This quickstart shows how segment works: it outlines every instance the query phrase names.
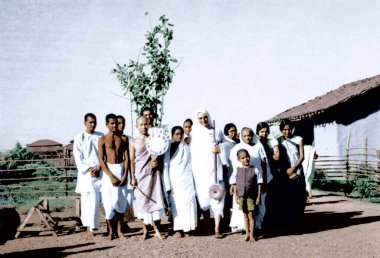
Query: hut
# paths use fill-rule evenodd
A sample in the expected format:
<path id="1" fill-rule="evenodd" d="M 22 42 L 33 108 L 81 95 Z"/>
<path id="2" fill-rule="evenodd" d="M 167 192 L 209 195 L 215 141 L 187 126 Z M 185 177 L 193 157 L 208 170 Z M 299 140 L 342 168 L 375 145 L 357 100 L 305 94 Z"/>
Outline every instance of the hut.
<path id="1" fill-rule="evenodd" d="M 30 144 L 26 144 L 29 151 L 39 154 L 41 158 L 59 158 L 63 156 L 63 150 L 64 152 L 63 146 L 62 144 L 52 140 L 44 139 L 43 140 L 39 140 Z"/>
<path id="2" fill-rule="evenodd" d="M 64 146 L 63 147 L 64 156 L 66 160 L 66 161 L 65 165 L 72 166 L 76 165 L 75 164 L 73 153 L 73 148 L 74 140 L 71 140 L 70 143 Z"/>
<path id="3" fill-rule="evenodd" d="M 380 149 L 380 75 L 353 82 L 342 86 L 321 96 L 312 99 L 307 102 L 289 109 L 269 119 L 268 122 L 273 123 L 278 122 L 286 118 L 294 121 L 296 128 L 295 134 L 303 137 L 305 144 L 313 144 L 321 155 L 335 155 L 339 156 L 346 155 L 346 152 L 349 147 L 358 147 Z"/>

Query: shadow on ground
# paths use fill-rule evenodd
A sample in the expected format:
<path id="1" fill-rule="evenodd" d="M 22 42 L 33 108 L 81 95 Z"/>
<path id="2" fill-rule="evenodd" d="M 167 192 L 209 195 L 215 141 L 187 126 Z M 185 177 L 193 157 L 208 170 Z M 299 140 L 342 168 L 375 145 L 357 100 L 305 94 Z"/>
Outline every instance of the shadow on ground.
<path id="1" fill-rule="evenodd" d="M 5 254 L 1 257 L 14 258 L 21 258 L 28 257 L 26 258 L 37 257 L 50 257 L 48 258 L 54 257 L 56 258 L 65 257 L 76 254 L 93 252 L 95 251 L 99 251 L 109 249 L 115 247 L 113 246 L 94 248 L 92 248 L 79 251 L 67 251 L 67 250 L 75 248 L 86 247 L 90 247 L 95 244 L 93 243 L 86 243 L 84 244 L 71 245 L 69 246 L 55 247 L 36 249 L 29 250 L 9 253 L 10 254 Z"/>
<path id="2" fill-rule="evenodd" d="M 351 212 L 344 212 L 340 213 L 332 212 L 308 212 L 304 214 L 301 220 L 297 225 L 284 227 L 268 227 L 265 233 L 265 238 L 269 238 L 281 236 L 292 235 L 298 235 L 314 233 L 324 231 L 337 229 L 344 228 L 356 225 L 371 223 L 375 222 L 380 221 L 380 216 L 376 216 L 358 217 L 358 216 L 362 215 L 363 211 L 355 211 Z"/>

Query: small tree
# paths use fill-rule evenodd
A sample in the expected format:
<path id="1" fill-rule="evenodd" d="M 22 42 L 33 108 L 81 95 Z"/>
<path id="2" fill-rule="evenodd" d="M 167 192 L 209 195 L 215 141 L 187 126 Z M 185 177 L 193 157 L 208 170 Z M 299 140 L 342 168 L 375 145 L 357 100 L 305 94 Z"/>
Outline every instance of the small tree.
<path id="1" fill-rule="evenodd" d="M 146 106 L 152 108 L 158 116 L 156 120 L 158 126 L 162 126 L 162 119 L 164 112 L 164 97 L 168 91 L 174 75 L 174 69 L 170 66 L 178 61 L 170 55 L 169 47 L 173 37 L 173 25 L 169 23 L 169 19 L 164 15 L 159 18 L 159 24 L 147 32 L 145 36 L 146 40 L 141 54 L 145 60 L 139 62 L 140 54 L 136 61 L 130 60 L 128 65 L 124 64 L 116 64 L 116 68 L 112 71 L 120 82 L 125 91 L 124 95 L 130 94 L 130 100 L 135 106 L 134 112 L 139 115 L 140 109 Z"/>

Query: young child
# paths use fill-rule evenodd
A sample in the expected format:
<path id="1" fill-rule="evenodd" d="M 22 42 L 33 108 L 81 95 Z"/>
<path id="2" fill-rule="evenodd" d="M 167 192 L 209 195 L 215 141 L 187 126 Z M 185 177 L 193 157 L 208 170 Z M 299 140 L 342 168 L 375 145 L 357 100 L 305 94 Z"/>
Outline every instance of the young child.
<path id="1" fill-rule="evenodd" d="M 245 224 L 245 230 L 246 232 L 245 241 L 256 242 L 254 235 L 254 228 L 255 224 L 254 219 L 254 215 L 255 205 L 260 205 L 261 193 L 261 186 L 263 182 L 262 176 L 258 169 L 250 164 L 250 156 L 247 150 L 241 148 L 237 153 L 238 160 L 243 165 L 237 168 L 236 181 L 236 187 L 234 188 L 236 192 L 236 201 L 239 205 L 241 210 L 243 211 Z"/>

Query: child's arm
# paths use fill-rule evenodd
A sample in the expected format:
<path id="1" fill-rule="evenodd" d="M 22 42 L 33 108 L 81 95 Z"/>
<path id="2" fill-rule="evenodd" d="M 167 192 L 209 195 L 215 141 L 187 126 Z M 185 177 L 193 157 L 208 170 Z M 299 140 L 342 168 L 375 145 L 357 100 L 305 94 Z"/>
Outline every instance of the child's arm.
<path id="1" fill-rule="evenodd" d="M 234 195 L 235 201 L 238 205 L 239 203 L 239 202 L 236 192 L 236 184 L 232 184 L 230 187 L 230 194 L 233 195 Z"/>
<path id="2" fill-rule="evenodd" d="M 260 205 L 261 197 L 261 190 L 262 184 L 258 184 L 258 193 L 256 201 L 256 205 Z"/>

